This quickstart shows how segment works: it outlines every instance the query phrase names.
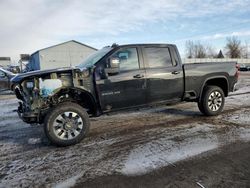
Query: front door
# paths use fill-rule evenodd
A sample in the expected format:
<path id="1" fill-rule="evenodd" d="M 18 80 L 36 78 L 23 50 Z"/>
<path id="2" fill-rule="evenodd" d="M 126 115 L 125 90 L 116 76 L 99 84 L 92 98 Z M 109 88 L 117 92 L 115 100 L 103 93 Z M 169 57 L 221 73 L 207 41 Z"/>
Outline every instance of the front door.
<path id="1" fill-rule="evenodd" d="M 96 78 L 96 85 L 98 92 L 101 105 L 103 111 L 108 111 L 145 104 L 146 100 L 146 89 L 145 70 L 142 64 L 141 59 L 138 52 L 139 49 L 136 47 L 128 47 L 119 49 L 112 54 L 107 60 L 108 61 L 102 62 L 105 64 L 112 59 L 116 59 L 119 65 L 117 72 L 109 72 L 106 68 L 106 73 L 107 77 L 103 79 L 101 78 Z M 98 67 L 95 69 L 98 70 Z M 103 66 L 106 67 L 106 65 Z"/>

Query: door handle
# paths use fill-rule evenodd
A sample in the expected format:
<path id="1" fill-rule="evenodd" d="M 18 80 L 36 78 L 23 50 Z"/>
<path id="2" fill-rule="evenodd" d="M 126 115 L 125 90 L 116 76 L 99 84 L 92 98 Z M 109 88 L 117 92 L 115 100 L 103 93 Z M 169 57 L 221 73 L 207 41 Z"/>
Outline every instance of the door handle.
<path id="1" fill-rule="evenodd" d="M 172 74 L 176 75 L 180 73 L 180 71 L 173 71 Z"/>
<path id="2" fill-rule="evenodd" d="M 133 78 L 143 78 L 144 76 L 145 75 L 138 74 L 136 75 L 134 75 Z"/>

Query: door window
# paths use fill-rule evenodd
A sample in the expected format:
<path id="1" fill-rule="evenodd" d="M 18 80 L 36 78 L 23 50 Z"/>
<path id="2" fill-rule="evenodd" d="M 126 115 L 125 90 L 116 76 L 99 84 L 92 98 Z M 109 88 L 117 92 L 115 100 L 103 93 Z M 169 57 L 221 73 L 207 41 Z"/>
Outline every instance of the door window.
<path id="1" fill-rule="evenodd" d="M 148 64 L 149 68 L 169 67 L 173 67 L 172 62 L 169 50 L 169 48 L 165 47 L 147 47 L 143 50 L 145 50 L 145 54 Z"/>
<path id="2" fill-rule="evenodd" d="M 110 58 L 111 59 L 117 59 L 117 60 L 119 63 L 120 71 L 123 72 L 121 71 L 135 70 L 139 69 L 139 65 L 137 49 L 135 48 L 128 48 L 124 49 L 121 49 L 114 53 Z"/>

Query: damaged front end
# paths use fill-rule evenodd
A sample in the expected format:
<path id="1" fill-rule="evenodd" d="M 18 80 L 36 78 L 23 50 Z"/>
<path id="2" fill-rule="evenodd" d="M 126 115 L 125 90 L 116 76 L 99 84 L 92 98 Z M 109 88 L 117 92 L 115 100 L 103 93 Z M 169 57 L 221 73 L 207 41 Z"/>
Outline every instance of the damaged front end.
<path id="1" fill-rule="evenodd" d="M 89 78 L 85 78 L 84 74 L 76 69 L 55 69 L 57 70 L 45 71 L 36 71 L 29 73 L 21 74 L 15 77 L 11 80 L 13 85 L 15 85 L 14 91 L 19 102 L 18 112 L 19 116 L 24 122 L 29 123 L 43 123 L 44 118 L 50 109 L 57 104 L 61 102 L 65 101 L 75 95 L 72 91 L 75 92 L 70 88 L 74 88 L 74 85 L 82 89 L 87 89 L 82 85 L 84 79 L 86 82 L 90 81 Z"/>
<path id="2" fill-rule="evenodd" d="M 35 80 L 34 78 L 34 82 L 32 78 L 32 80 L 26 81 L 26 80 L 21 83 L 21 84 L 16 86 L 14 90 L 14 91 L 16 95 L 17 99 L 19 99 L 19 106 L 17 110 L 19 116 L 24 122 L 31 123 L 38 123 L 39 121 L 39 119 L 41 107 L 42 106 L 40 101 L 41 101 L 39 97 L 39 87 L 32 87 L 27 86 L 32 84 L 31 83 L 35 85 Z"/>

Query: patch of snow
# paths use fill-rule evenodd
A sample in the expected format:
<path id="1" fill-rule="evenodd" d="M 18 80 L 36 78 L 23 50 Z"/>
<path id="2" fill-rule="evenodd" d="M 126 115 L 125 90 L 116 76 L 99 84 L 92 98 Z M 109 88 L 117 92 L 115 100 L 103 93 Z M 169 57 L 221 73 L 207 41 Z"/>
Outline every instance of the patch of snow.
<path id="1" fill-rule="evenodd" d="M 230 122 L 237 123 L 237 124 L 250 125 L 250 110 L 240 110 L 236 112 L 232 115 L 225 117 L 226 120 Z"/>
<path id="2" fill-rule="evenodd" d="M 54 186 L 53 188 L 68 188 L 74 186 L 79 178 L 83 176 L 83 174 L 81 173 L 79 174 L 74 176 L 68 179 L 66 179 L 66 180 L 59 183 Z"/>
<path id="3" fill-rule="evenodd" d="M 246 128 L 242 127 L 238 129 L 233 129 L 233 132 L 228 132 L 224 135 L 220 135 L 212 131 L 218 129 L 218 125 L 206 124 L 194 124 L 193 128 L 179 130 L 176 132 L 159 139 L 151 141 L 143 145 L 140 145 L 131 150 L 124 163 L 124 165 L 120 172 L 126 175 L 141 175 L 162 167 L 172 165 L 177 162 L 183 160 L 193 157 L 202 153 L 210 151 L 216 149 L 220 146 L 233 142 L 237 140 L 248 141 L 250 140 L 250 128 Z M 242 116 L 244 120 L 248 119 L 248 116 Z M 175 140 L 175 136 L 179 137 Z M 187 127 L 187 125 L 182 125 Z"/>
<path id="4" fill-rule="evenodd" d="M 240 114 L 236 115 L 233 115 L 230 119 L 234 122 L 242 124 L 250 124 L 250 115 L 248 114 Z"/>
<path id="5" fill-rule="evenodd" d="M 250 129 L 241 128 L 240 131 L 240 139 L 244 141 L 250 141 Z"/>
<path id="6" fill-rule="evenodd" d="M 250 105 L 250 94 L 244 94 L 240 95 L 237 95 L 233 96 L 233 95 L 227 97 L 226 100 L 225 104 L 228 105 L 228 104 L 232 106 L 239 106 L 246 105 Z"/>
<path id="7" fill-rule="evenodd" d="M 147 173 L 155 169 L 166 166 L 171 165 L 176 162 L 182 160 L 189 158 L 207 151 L 215 149 L 219 146 L 219 142 L 216 136 L 210 133 L 211 129 L 211 125 L 205 125 L 199 126 L 194 127 L 196 128 L 186 130 L 186 134 L 190 135 L 191 137 L 186 138 L 180 142 L 171 140 L 171 136 L 159 139 L 140 146 L 132 150 L 129 155 L 125 162 L 124 167 L 121 171 L 122 174 L 129 175 L 138 175 Z M 204 137 L 200 137 L 196 138 L 191 136 L 191 135 L 196 133 L 197 131 L 201 131 L 208 132 Z"/>
<path id="8" fill-rule="evenodd" d="M 250 87 L 246 86 L 244 86 L 239 88 L 234 92 L 229 94 L 231 95 L 236 94 L 238 94 L 249 93 L 250 91 Z M 237 86 L 236 87 L 237 89 Z"/>
<path id="9" fill-rule="evenodd" d="M 170 146 L 164 150 L 159 149 L 157 152 L 156 147 L 159 145 L 154 145 L 154 143 L 151 143 L 144 146 L 136 149 L 131 152 L 126 162 L 124 167 L 121 172 L 127 175 L 134 175 L 143 174 L 158 168 L 172 164 L 178 161 L 186 159 L 202 153 L 211 150 L 218 148 L 218 143 L 215 136 L 213 139 L 209 138 L 199 139 L 191 141 L 186 143 L 176 144 L 172 141 L 165 143 Z"/>
<path id="10" fill-rule="evenodd" d="M 29 144 L 33 145 L 41 143 L 41 138 L 29 138 L 28 141 Z"/>

